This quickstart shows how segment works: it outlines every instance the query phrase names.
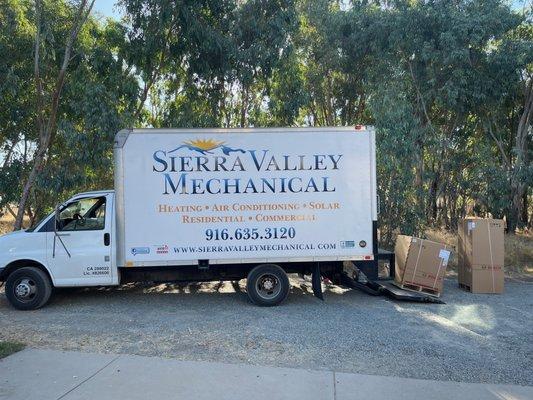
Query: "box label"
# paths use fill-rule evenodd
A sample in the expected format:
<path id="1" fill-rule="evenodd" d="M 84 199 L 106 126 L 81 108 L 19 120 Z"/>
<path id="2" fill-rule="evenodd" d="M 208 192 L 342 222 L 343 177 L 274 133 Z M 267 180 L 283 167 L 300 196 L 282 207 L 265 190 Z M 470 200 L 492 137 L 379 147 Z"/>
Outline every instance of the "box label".
<path id="1" fill-rule="evenodd" d="M 445 267 L 447 266 L 451 253 L 450 251 L 443 249 L 439 251 L 439 259 L 440 257 L 443 261 L 442 265 Z"/>

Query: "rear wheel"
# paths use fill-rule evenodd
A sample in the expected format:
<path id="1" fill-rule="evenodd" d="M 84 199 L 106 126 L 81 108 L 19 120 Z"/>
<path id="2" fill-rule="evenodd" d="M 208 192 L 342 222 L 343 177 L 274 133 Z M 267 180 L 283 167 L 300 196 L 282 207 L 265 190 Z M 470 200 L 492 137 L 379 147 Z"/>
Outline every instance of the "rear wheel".
<path id="1" fill-rule="evenodd" d="M 253 303 L 260 306 L 275 306 L 282 302 L 288 295 L 290 287 L 289 281 L 287 275 L 283 269 L 277 265 L 273 264 L 262 264 L 251 270 L 247 278 L 247 292 L 248 296 Z"/>
<path id="2" fill-rule="evenodd" d="M 48 276 L 41 269 L 34 267 L 23 267 L 12 272 L 7 278 L 5 291 L 7 299 L 13 307 L 22 310 L 32 310 L 37 309 L 45 305 L 48 301 L 52 292 L 52 285 Z"/>

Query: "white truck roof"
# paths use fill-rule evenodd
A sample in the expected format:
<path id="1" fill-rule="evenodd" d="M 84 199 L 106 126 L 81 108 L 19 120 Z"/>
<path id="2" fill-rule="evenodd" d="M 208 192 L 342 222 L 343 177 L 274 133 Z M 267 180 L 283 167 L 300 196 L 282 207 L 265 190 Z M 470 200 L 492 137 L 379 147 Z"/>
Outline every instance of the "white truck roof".
<path id="1" fill-rule="evenodd" d="M 76 197 L 87 196 L 91 196 L 106 195 L 112 193 L 114 193 L 114 190 L 108 189 L 110 190 L 103 190 L 91 191 L 83 192 L 76 194 Z"/>

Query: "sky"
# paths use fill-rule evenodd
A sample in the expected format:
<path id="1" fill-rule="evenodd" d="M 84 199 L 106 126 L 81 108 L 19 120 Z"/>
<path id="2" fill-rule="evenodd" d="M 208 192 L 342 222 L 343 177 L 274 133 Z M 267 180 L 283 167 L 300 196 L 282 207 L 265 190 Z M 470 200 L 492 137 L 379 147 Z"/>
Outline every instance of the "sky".
<path id="1" fill-rule="evenodd" d="M 105 17 L 112 17 L 116 19 L 120 19 L 120 15 L 116 9 L 115 5 L 116 1 L 112 0 L 95 0 L 95 3 L 93 7 L 93 10 L 98 13 Z"/>

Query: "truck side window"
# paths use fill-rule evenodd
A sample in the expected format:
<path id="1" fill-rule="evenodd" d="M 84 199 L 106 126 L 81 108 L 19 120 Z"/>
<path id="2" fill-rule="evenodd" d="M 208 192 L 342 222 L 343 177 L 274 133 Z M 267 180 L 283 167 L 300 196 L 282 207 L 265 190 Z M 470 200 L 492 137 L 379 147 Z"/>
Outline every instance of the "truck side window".
<path id="1" fill-rule="evenodd" d="M 72 231 L 95 230 L 103 230 L 105 227 L 105 197 L 99 197 L 95 198 L 86 198 L 77 200 L 70 203 L 60 212 L 57 230 L 60 231 Z"/>

